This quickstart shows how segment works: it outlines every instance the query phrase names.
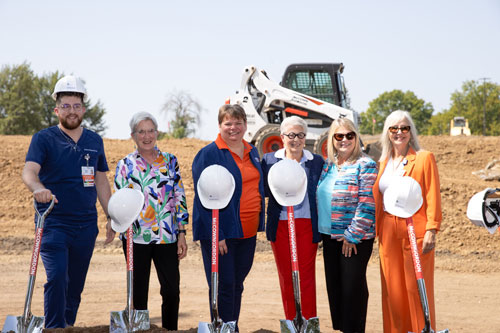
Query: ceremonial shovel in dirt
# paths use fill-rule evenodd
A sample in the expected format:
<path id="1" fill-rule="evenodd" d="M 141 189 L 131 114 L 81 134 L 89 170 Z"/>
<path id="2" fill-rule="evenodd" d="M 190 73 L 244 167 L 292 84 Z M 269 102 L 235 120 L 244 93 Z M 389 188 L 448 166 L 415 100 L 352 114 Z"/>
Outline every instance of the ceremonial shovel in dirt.
<path id="1" fill-rule="evenodd" d="M 384 194 L 384 205 L 386 210 L 391 214 L 406 219 L 407 229 L 417 282 L 420 299 L 424 316 L 425 325 L 421 333 L 435 333 L 431 326 L 428 301 L 427 297 L 424 277 L 418 251 L 417 243 L 412 216 L 419 210 L 423 203 L 422 191 L 420 185 L 412 177 L 404 176 L 399 180 L 393 181 Z M 438 333 L 449 333 L 448 329 L 438 331 Z"/>
<path id="2" fill-rule="evenodd" d="M 235 187 L 235 182 L 233 177 L 227 169 L 219 165 L 211 165 L 203 170 L 198 181 L 197 188 L 198 195 L 203 206 L 208 209 L 212 209 L 212 223 L 211 262 L 211 289 L 210 298 L 213 321 L 210 323 L 204 322 L 200 322 L 198 328 L 198 333 L 230 333 L 235 332 L 236 325 L 236 321 L 224 322 L 220 319 L 218 312 L 218 259 L 219 253 L 218 249 L 219 237 L 219 209 L 225 208 L 230 201 L 233 195 Z"/>
<path id="3" fill-rule="evenodd" d="M 268 175 L 268 181 L 270 189 L 274 197 L 279 204 L 287 208 L 289 238 L 294 296 L 296 312 L 296 316 L 293 320 L 280 320 L 280 328 L 282 333 L 320 333 L 319 317 L 313 317 L 306 320 L 302 315 L 301 306 L 301 299 L 299 269 L 295 227 L 294 212 L 293 206 L 300 204 L 304 199 L 307 188 L 307 177 L 304 169 L 295 160 L 287 159 L 283 159 L 272 166 Z"/>
<path id="4" fill-rule="evenodd" d="M 42 332 L 44 325 L 44 316 L 34 316 L 31 312 L 31 304 L 33 293 L 36 276 L 39 257 L 45 219 L 52 209 L 55 202 L 55 197 L 53 196 L 49 205 L 42 215 L 38 210 L 36 201 L 34 199 L 34 208 L 36 213 L 37 219 L 35 234 L 35 240 L 31 258 L 28 288 L 25 302 L 24 311 L 22 316 L 13 316 L 11 315 L 7 316 L 6 320 L 2 329 L 2 332 L 28 333 L 38 332 Z"/>
<path id="5" fill-rule="evenodd" d="M 124 311 L 113 311 L 110 315 L 110 332 L 114 333 L 131 332 L 141 331 L 150 329 L 149 310 L 135 310 L 133 304 L 133 223 L 137 218 L 143 207 L 144 201 L 144 195 L 137 190 L 129 188 L 122 188 L 114 193 L 110 199 L 108 205 L 108 212 L 111 218 L 111 225 L 113 230 L 120 233 L 127 231 L 127 244 L 126 248 L 127 266 L 127 305 Z"/>

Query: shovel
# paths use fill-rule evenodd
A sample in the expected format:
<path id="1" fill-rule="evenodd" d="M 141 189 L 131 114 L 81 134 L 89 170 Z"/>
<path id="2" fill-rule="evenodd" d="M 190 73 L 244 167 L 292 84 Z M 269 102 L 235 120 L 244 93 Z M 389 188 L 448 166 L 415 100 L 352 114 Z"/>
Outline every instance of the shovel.
<path id="1" fill-rule="evenodd" d="M 219 220 L 219 209 L 212 209 L 212 232 L 211 265 L 211 295 L 210 295 L 213 320 L 211 323 L 203 322 L 199 322 L 198 333 L 231 333 L 235 332 L 236 325 L 235 321 L 225 323 L 219 318 L 218 311 L 218 256 Z"/>
<path id="2" fill-rule="evenodd" d="M 150 330 L 149 310 L 135 310 L 133 306 L 133 231 L 131 225 L 127 230 L 127 305 L 125 310 L 111 312 L 110 317 L 110 333 L 136 332 L 137 331 Z"/>
<path id="3" fill-rule="evenodd" d="M 313 317 L 306 320 L 303 316 L 301 310 L 300 285 L 298 258 L 296 241 L 295 226 L 294 213 L 293 206 L 287 206 L 289 240 L 291 256 L 292 273 L 294 296 L 296 312 L 296 316 L 293 320 L 280 320 L 281 333 L 320 333 L 319 322 L 319 317 Z"/>
<path id="4" fill-rule="evenodd" d="M 34 199 L 34 206 L 37 218 L 37 221 L 35 235 L 35 239 L 31 259 L 27 294 L 25 301 L 24 311 L 22 316 L 16 316 L 8 315 L 1 332 L 29 333 L 34 332 L 42 332 L 44 325 L 44 316 L 34 316 L 31 312 L 31 304 L 33 293 L 36 276 L 44 225 L 44 221 L 47 215 L 49 214 L 53 207 L 55 202 L 55 198 L 53 195 L 49 206 L 42 215 L 38 210 L 36 201 Z"/>
<path id="5" fill-rule="evenodd" d="M 417 244 L 412 217 L 406 218 L 407 229 L 414 266 L 417 282 L 420 299 L 424 315 L 425 325 L 421 333 L 436 333 L 431 327 L 428 302 L 422 268 L 418 251 Z M 437 332 L 439 333 L 447 333 L 450 331 L 447 329 L 443 330 Z"/>

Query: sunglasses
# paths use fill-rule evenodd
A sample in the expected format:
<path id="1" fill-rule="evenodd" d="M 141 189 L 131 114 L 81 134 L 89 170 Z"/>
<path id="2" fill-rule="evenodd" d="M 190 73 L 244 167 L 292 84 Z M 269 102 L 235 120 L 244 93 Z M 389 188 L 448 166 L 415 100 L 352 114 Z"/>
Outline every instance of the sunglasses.
<path id="1" fill-rule="evenodd" d="M 297 133 L 291 132 L 287 134 L 283 133 L 283 135 L 288 137 L 288 138 L 292 140 L 296 137 L 298 137 L 300 139 L 304 139 L 306 136 L 306 134 L 302 132 Z"/>
<path id="2" fill-rule="evenodd" d="M 398 133 L 399 129 L 402 133 L 408 133 L 410 130 L 411 126 L 392 126 L 388 129 L 390 133 Z"/>
<path id="3" fill-rule="evenodd" d="M 341 141 L 345 138 L 344 137 L 348 140 L 351 140 L 355 138 L 356 136 L 355 132 L 350 132 L 346 134 L 339 133 L 335 133 L 333 136 L 337 141 Z"/>

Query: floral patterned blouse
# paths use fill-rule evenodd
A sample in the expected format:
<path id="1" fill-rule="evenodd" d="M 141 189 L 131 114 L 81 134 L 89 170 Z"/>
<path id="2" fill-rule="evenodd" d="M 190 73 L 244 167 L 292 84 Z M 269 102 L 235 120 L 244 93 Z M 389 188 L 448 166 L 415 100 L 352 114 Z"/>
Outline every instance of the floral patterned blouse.
<path id="1" fill-rule="evenodd" d="M 140 190 L 144 194 L 145 203 L 140 215 L 133 225 L 134 237 L 134 243 L 145 244 L 163 244 L 177 242 L 178 225 L 184 225 L 188 223 L 188 213 L 184 188 L 182 182 L 177 159 L 174 155 L 156 149 L 158 156 L 151 166 L 136 150 L 118 162 L 116 170 L 114 184 L 116 189 L 128 187 Z"/>

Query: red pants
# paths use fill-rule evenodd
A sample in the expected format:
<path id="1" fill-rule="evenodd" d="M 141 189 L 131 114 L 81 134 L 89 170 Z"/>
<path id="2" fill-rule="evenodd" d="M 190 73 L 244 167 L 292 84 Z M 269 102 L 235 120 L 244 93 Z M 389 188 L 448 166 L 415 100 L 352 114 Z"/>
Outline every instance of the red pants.
<path id="1" fill-rule="evenodd" d="M 382 302 L 384 333 L 409 332 L 421 332 L 424 326 L 424 316 L 419 295 L 405 220 L 384 213 L 384 218 L 379 237 L 379 247 L 382 288 Z M 434 330 L 436 326 L 434 300 L 434 261 L 435 251 L 433 250 L 424 255 L 422 253 L 423 238 L 417 238 L 417 244 L 425 282 L 431 321 L 431 325 Z"/>
<path id="2" fill-rule="evenodd" d="M 300 285 L 302 314 L 306 320 L 317 315 L 316 302 L 315 263 L 318 244 L 312 242 L 312 233 L 311 220 L 300 218 L 295 220 L 296 236 L 299 267 Z M 291 259 L 289 243 L 288 222 L 280 220 L 277 229 L 276 241 L 271 243 L 272 248 L 277 266 L 278 273 L 282 298 L 285 314 L 287 320 L 293 320 L 296 316 L 292 277 Z"/>

